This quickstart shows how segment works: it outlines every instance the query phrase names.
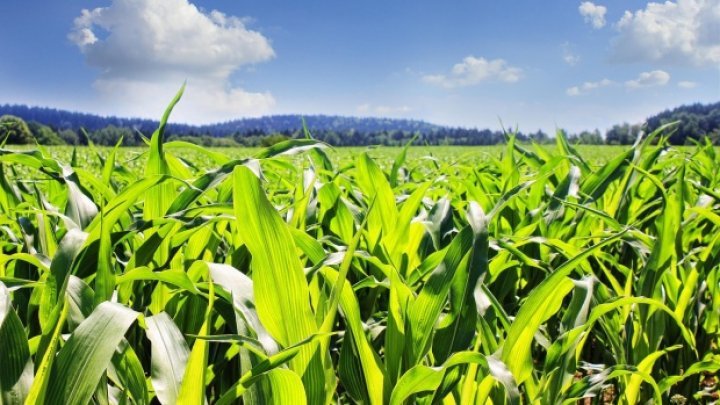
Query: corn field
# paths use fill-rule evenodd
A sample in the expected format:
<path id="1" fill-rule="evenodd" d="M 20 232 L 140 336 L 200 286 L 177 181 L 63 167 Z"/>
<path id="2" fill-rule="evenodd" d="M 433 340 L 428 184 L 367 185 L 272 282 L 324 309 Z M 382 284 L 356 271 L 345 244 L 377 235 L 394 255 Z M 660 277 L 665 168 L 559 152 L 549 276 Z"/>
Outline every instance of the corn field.
<path id="1" fill-rule="evenodd" d="M 140 157 L 140 174 L 117 158 L 118 148 L 64 161 L 41 149 L 14 151 L 0 148 L 0 403 L 5 404 L 269 404 L 396 404 L 717 403 L 720 355 L 720 158 L 708 143 L 686 151 L 669 147 L 664 140 L 668 127 L 656 131 L 601 164 L 584 159 L 559 133 L 555 149 L 519 145 L 511 135 L 501 155 L 481 160 L 406 159 L 406 147 L 387 165 L 372 157 L 372 150 L 341 161 L 331 160 L 329 149 L 311 138 L 284 141 L 243 160 L 181 142 L 164 143 L 164 128 L 178 94 Z M 190 151 L 195 160 L 173 154 L 178 148 Z"/>

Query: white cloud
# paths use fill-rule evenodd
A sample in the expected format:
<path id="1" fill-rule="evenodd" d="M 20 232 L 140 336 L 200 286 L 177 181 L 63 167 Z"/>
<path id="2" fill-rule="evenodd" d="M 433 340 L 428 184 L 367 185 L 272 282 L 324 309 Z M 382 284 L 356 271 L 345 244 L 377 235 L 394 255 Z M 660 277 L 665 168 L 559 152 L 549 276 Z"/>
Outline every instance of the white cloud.
<path id="1" fill-rule="evenodd" d="M 627 10 L 616 25 L 619 35 L 613 40 L 613 57 L 616 61 L 627 62 L 660 62 L 672 64 L 693 65 L 699 66 L 720 64 L 720 11 L 720 3 L 716 0 L 678 0 L 661 3 L 650 2 L 644 9 L 633 12 Z"/>
<path id="2" fill-rule="evenodd" d="M 111 6 L 84 11 L 74 20 L 74 27 L 67 37 L 80 49 L 89 65 L 100 69 L 100 75 L 94 85 L 102 97 L 113 101 L 118 112 L 135 115 L 158 117 L 174 93 L 187 78 L 188 90 L 173 116 L 177 121 L 208 122 L 265 113 L 275 104 L 273 97 L 268 92 L 253 93 L 231 85 L 230 78 L 240 67 L 269 60 L 274 57 L 274 52 L 268 39 L 258 32 L 247 29 L 245 23 L 249 20 L 230 16 L 216 10 L 205 13 L 186 0 L 113 0 Z"/>
<path id="3" fill-rule="evenodd" d="M 493 80 L 498 80 L 503 82 L 512 83 L 519 81 L 522 76 L 522 69 L 515 67 L 509 66 L 505 60 L 501 59 L 488 60 L 481 57 L 468 56 L 460 63 L 454 65 L 449 76 L 441 74 L 423 76 L 422 80 L 426 83 L 448 88 L 464 87 L 476 85 L 484 81 Z"/>
<path id="4" fill-rule="evenodd" d="M 597 5 L 588 1 L 584 1 L 586 2 L 582 2 L 578 9 L 580 13 L 584 18 L 585 22 L 592 24 L 593 28 L 598 29 L 604 27 L 606 23 L 605 16 L 607 9 L 605 6 Z"/>
<path id="5" fill-rule="evenodd" d="M 562 44 L 563 57 L 563 61 L 570 66 L 574 66 L 580 62 L 580 56 L 574 53 L 571 48 L 571 45 L 568 41 Z"/>
<path id="6" fill-rule="evenodd" d="M 697 87 L 697 83 L 692 81 L 679 81 L 677 84 L 678 87 L 685 89 L 692 89 L 696 87 Z"/>
<path id="7" fill-rule="evenodd" d="M 630 89 L 646 88 L 647 87 L 663 86 L 667 84 L 670 80 L 670 76 L 667 72 L 660 70 L 656 70 L 649 72 L 642 72 L 636 80 L 630 80 L 625 82 L 625 86 Z"/>
<path id="8" fill-rule="evenodd" d="M 569 87 L 566 91 L 567 96 L 577 96 L 588 93 L 594 90 L 612 85 L 614 82 L 606 78 L 596 82 L 585 82 L 578 86 Z"/>
<path id="9" fill-rule="evenodd" d="M 398 106 L 376 105 L 366 103 L 356 107 L 357 113 L 365 115 L 370 114 L 374 114 L 379 115 L 386 116 L 395 115 L 393 116 L 403 115 L 408 113 L 412 111 L 412 109 L 406 105 Z"/>

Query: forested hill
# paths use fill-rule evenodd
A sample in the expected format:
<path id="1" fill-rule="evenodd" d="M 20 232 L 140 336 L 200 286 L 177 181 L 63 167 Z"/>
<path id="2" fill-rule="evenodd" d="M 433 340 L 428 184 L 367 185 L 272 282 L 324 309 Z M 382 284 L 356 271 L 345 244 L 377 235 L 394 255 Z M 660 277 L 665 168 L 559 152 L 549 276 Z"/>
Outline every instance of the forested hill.
<path id="1" fill-rule="evenodd" d="M 90 141 L 100 145 L 115 145 L 121 138 L 125 146 L 140 145 L 144 142 L 138 133 L 148 136 L 158 127 L 158 121 L 133 118 L 108 117 L 62 110 L 21 105 L 0 105 L 0 121 L 4 118 L 25 121 L 14 136 L 8 139 L 8 143 L 85 144 Z M 307 126 L 313 137 L 336 146 L 365 145 L 402 145 L 418 134 L 418 143 L 434 145 L 488 145 L 505 142 L 505 135 L 500 131 L 496 130 L 439 126 L 418 120 L 311 115 L 304 117 Z M 715 144 L 720 145 L 720 102 L 709 104 L 695 104 L 682 106 L 648 117 L 645 124 L 618 123 L 603 134 L 598 129 L 567 135 L 571 142 L 589 144 L 632 144 L 641 131 L 649 132 L 668 122 L 680 122 L 669 137 L 672 144 L 687 144 L 706 136 Z M 303 117 L 298 115 L 277 115 L 258 118 L 247 118 L 202 126 L 171 124 L 167 126 L 168 139 L 179 139 L 208 146 L 227 146 L 240 145 L 253 146 L 271 144 L 282 139 L 303 137 Z M 542 131 L 531 133 L 517 133 L 518 140 L 542 143 L 553 142 L 553 138 Z M 0 137 L 7 131 L 0 128 Z M 24 136 L 16 135 L 25 132 Z"/>
<path id="2" fill-rule="evenodd" d="M 417 120 L 380 118 L 365 118 L 338 116 L 316 115 L 303 116 L 297 115 L 275 115 L 256 118 L 246 118 L 208 125 L 168 124 L 168 132 L 177 135 L 205 135 L 224 137 L 237 134 L 250 135 L 260 135 L 276 133 L 294 133 L 302 129 L 303 117 L 309 130 L 335 131 L 339 133 L 346 133 L 352 131 L 363 132 L 395 131 L 429 133 L 444 127 Z M 95 131 L 110 126 L 132 128 L 146 134 L 151 133 L 158 125 L 158 121 L 136 118 L 107 117 L 42 107 L 31 107 L 24 105 L 0 105 L 0 115 L 13 115 L 28 121 L 35 121 L 59 130 L 68 129 L 76 131 L 82 128 L 88 131 Z"/>
<path id="3" fill-rule="evenodd" d="M 673 122 L 679 121 L 677 131 L 672 134 L 670 138 L 670 142 L 676 144 L 686 143 L 687 138 L 697 139 L 701 136 L 707 135 L 717 141 L 720 137 L 720 102 L 709 104 L 702 104 L 698 103 L 689 105 L 681 106 L 670 110 L 666 110 L 647 119 L 648 130 L 651 131 L 665 124 Z"/>

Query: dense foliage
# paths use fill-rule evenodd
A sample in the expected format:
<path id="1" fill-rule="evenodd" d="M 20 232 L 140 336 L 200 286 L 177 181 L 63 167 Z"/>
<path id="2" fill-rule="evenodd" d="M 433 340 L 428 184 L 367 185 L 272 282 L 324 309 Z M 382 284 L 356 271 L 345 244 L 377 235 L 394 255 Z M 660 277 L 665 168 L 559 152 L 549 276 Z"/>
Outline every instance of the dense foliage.
<path id="1" fill-rule="evenodd" d="M 720 145 L 720 102 L 704 105 L 699 103 L 680 107 L 662 112 L 648 119 L 647 122 L 648 130 L 653 131 L 665 124 L 678 121 L 679 123 L 677 130 L 670 135 L 669 142 L 675 144 L 688 144 L 692 141 L 698 141 L 700 137 L 705 135 L 711 138 L 714 144 Z"/>
<path id="2" fill-rule="evenodd" d="M 364 118 L 312 115 L 304 118 L 298 115 L 278 115 L 258 118 L 250 118 L 209 125 L 196 126 L 179 124 L 167 124 L 168 138 L 184 140 L 203 146 L 262 146 L 272 142 L 272 137 L 283 136 L 290 138 L 303 138 L 303 120 L 316 139 L 338 146 L 391 145 L 403 145 L 416 136 L 419 144 L 436 145 L 492 145 L 505 143 L 506 139 L 504 132 L 484 129 L 444 127 L 415 120 L 376 118 Z M 159 124 L 154 120 L 105 117 L 46 108 L 30 107 L 22 105 L 1 105 L 0 114 L 10 114 L 31 122 L 38 122 L 57 131 L 57 136 L 50 140 L 45 136 L 35 136 L 41 144 L 56 144 L 58 136 L 65 143 L 86 145 L 91 142 L 97 145 L 113 146 L 122 138 L 124 146 L 135 146 L 144 145 L 142 134 L 150 134 Z M 648 118 L 647 125 L 616 124 L 603 135 L 597 130 L 568 135 L 571 144 L 612 144 L 629 145 L 634 143 L 640 132 L 650 132 L 667 123 L 680 121 L 668 141 L 672 144 L 680 145 L 699 140 L 707 136 L 716 144 L 720 143 L 720 103 L 706 105 L 698 104 L 680 107 Z M 516 133 L 516 140 L 540 143 L 553 143 L 554 139 L 541 131 L 533 133 Z"/>
<path id="3" fill-rule="evenodd" d="M 33 142 L 33 136 L 26 122 L 18 117 L 10 115 L 0 116 L 0 140 L 1 140 L 10 144 L 28 144 Z"/>
<path id="4" fill-rule="evenodd" d="M 240 159 L 182 142 L 165 142 L 162 124 L 141 156 L 119 160 L 116 149 L 80 150 L 58 160 L 42 150 L 0 150 L 0 242 L 0 397 L 3 403 L 204 403 L 366 403 L 563 403 L 594 396 L 598 402 L 709 401 L 718 398 L 717 373 L 720 368 L 720 160 L 711 144 L 689 152 L 672 148 L 655 134 L 598 166 L 582 157 L 560 136 L 555 150 L 523 148 L 512 137 L 501 156 L 450 155 L 408 160 L 404 149 L 395 157 L 374 149 L 345 161 L 333 161 L 316 140 L 288 140 Z"/>

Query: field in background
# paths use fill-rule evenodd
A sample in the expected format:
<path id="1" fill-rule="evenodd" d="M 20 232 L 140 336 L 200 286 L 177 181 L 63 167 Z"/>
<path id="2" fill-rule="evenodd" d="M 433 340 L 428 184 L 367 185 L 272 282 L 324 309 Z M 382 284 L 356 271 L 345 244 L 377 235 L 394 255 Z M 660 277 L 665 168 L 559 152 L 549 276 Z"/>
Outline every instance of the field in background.
<path id="1" fill-rule="evenodd" d="M 460 163 L 483 162 L 493 158 L 498 159 L 506 148 L 503 144 L 493 146 L 411 146 L 407 151 L 407 158 L 411 161 L 424 158 L 435 158 L 444 162 L 456 162 Z M 340 164 L 352 160 L 361 153 L 366 152 L 378 159 L 384 164 L 390 164 L 404 148 L 398 147 L 377 146 L 379 147 L 328 147 L 325 152 L 333 162 Z M 43 146 L 47 154 L 61 161 L 70 162 L 74 150 L 77 150 L 77 159 L 85 163 L 100 167 L 102 161 L 97 156 L 97 151 L 103 156 L 114 148 L 109 147 L 67 146 Z M 578 145 L 574 148 L 589 162 L 595 165 L 602 164 L 628 148 L 623 146 L 597 145 Z M 140 156 L 147 153 L 148 148 L 138 147 L 124 147 L 118 149 L 116 153 L 118 161 L 130 168 L 144 169 L 144 162 Z M 178 157 L 194 162 L 198 166 L 204 163 L 210 165 L 211 161 L 194 149 L 185 147 L 175 143 L 171 143 L 169 149 Z M 218 147 L 204 148 L 205 149 L 224 154 L 231 158 L 238 159 L 251 157 L 258 153 L 263 148 L 232 147 L 228 148 Z M 13 150 L 33 150 L 34 146 L 20 146 L 14 145 L 7 148 Z M 674 146 L 674 150 L 693 151 L 693 147 L 684 147 Z M 553 150 L 553 145 L 539 145 L 535 146 L 544 150 Z M 536 147 L 529 145 L 523 146 L 532 151 Z"/>

